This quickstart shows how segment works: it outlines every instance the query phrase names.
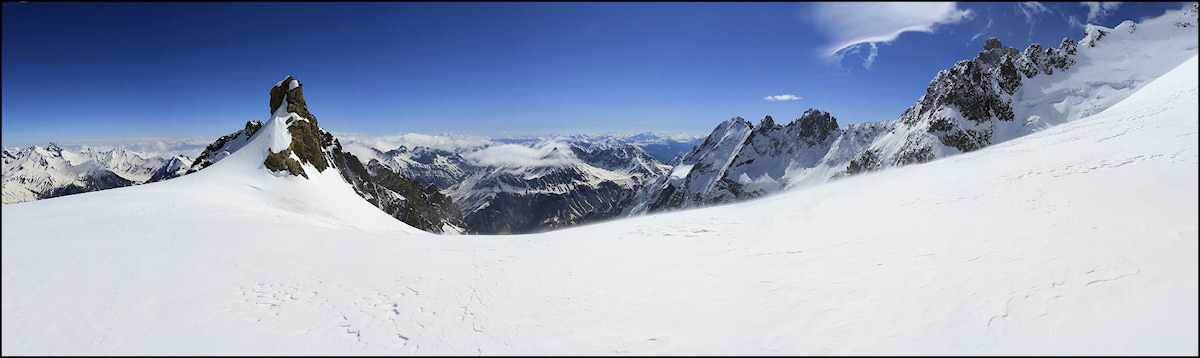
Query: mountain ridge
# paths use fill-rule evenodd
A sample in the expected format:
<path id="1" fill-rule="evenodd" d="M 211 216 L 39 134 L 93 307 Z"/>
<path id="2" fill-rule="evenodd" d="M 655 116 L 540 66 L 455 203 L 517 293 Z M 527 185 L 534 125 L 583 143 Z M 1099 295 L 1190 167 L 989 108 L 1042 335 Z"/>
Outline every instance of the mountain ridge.
<path id="1" fill-rule="evenodd" d="M 843 128 L 823 127 L 824 132 L 838 132 L 830 143 L 824 143 L 803 155 L 786 154 L 776 149 L 763 152 L 759 148 L 783 148 L 798 140 L 815 145 L 811 130 L 804 136 L 767 136 L 776 125 L 769 115 L 757 127 L 738 116 L 720 124 L 672 170 L 672 175 L 661 177 L 640 190 L 637 202 L 623 213 L 625 217 L 657 211 L 711 205 L 752 198 L 790 188 L 814 185 L 849 176 L 894 167 L 928 162 L 935 159 L 970 152 L 1102 111 L 1135 91 L 1138 87 L 1188 59 L 1196 51 L 1197 8 L 1188 9 L 1176 10 L 1138 24 L 1128 20 L 1112 29 L 1094 25 L 1087 26 L 1079 42 L 1064 37 L 1058 48 L 1044 48 L 1039 44 L 1031 44 L 1023 51 L 1007 47 L 994 37 L 985 40 L 982 50 L 971 60 L 962 60 L 936 74 L 921 97 L 896 119 L 852 124 Z M 743 164 L 773 162 L 774 169 L 739 170 Z M 752 151 L 743 153 L 748 142 L 759 141 Z M 1161 52 L 1155 56 L 1135 55 L 1147 50 Z"/>

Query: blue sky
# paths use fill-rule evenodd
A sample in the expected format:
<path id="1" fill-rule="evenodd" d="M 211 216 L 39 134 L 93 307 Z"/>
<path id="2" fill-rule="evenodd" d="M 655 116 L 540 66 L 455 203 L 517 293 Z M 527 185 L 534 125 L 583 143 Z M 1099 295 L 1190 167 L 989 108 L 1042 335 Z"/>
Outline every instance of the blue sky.
<path id="1" fill-rule="evenodd" d="M 1112 27 L 1127 19 L 1137 21 L 1183 7 L 1183 3 L 713 3 L 4 3 L 3 7 L 2 130 L 4 146 L 102 138 L 218 136 L 240 129 L 247 120 L 268 120 L 268 89 L 289 74 L 303 82 L 309 108 L 327 131 L 375 134 L 453 133 L 485 136 L 655 131 L 706 134 L 720 122 L 737 115 L 755 122 L 767 114 L 786 124 L 810 107 L 829 111 L 843 124 L 894 119 L 921 96 L 933 75 L 957 61 L 973 58 L 990 35 L 1021 50 L 1033 42 L 1056 47 L 1063 37 L 1081 39 L 1085 22 Z"/>

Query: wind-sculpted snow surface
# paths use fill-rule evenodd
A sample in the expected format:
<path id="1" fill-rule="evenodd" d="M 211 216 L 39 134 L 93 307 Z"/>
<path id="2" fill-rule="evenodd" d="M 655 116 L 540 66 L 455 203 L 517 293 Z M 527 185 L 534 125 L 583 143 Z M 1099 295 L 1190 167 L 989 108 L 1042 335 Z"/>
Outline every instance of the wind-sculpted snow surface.
<path id="1" fill-rule="evenodd" d="M 639 217 L 540 234 L 491 237 L 432 235 L 404 225 L 363 201 L 335 172 L 310 170 L 310 179 L 261 170 L 266 146 L 257 140 L 203 171 L 158 183 L 2 206 L 3 350 L 4 355 L 102 354 L 371 355 L 424 354 L 703 355 L 1197 355 L 1198 326 L 1198 141 L 1196 56 L 1101 113 L 944 160 L 871 173 L 736 204 Z M 260 133 L 280 133 L 282 127 L 267 122 Z"/>

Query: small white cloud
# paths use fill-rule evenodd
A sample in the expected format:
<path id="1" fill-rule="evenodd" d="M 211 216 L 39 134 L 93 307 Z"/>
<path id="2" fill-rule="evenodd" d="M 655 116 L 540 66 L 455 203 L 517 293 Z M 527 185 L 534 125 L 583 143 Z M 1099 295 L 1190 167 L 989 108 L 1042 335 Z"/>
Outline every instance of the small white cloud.
<path id="1" fill-rule="evenodd" d="M 1039 2 L 1022 2 L 1014 4 L 1018 9 L 1026 18 L 1027 23 L 1031 25 L 1035 22 L 1035 16 L 1044 13 L 1050 12 L 1050 10 L 1044 5 Z"/>
<path id="2" fill-rule="evenodd" d="M 1089 8 L 1087 22 L 1092 23 L 1108 15 L 1110 11 L 1117 9 L 1120 6 L 1121 2 L 1081 2 L 1080 5 Z"/>
<path id="3" fill-rule="evenodd" d="M 889 43 L 905 32 L 914 31 L 932 33 L 936 25 L 957 23 L 970 17 L 970 11 L 958 9 L 955 2 L 922 2 L 918 3 L 896 2 L 872 3 L 850 2 L 815 3 L 814 13 L 815 21 L 821 31 L 827 33 L 832 39 L 830 45 L 820 49 L 821 56 L 838 64 L 845 55 L 859 52 L 862 45 L 870 49 L 864 61 L 864 66 L 869 68 L 878 55 L 877 43 Z"/>
<path id="4" fill-rule="evenodd" d="M 803 98 L 790 94 L 784 94 L 780 95 L 770 96 L 764 97 L 765 100 L 770 101 L 784 101 L 799 100 Z"/>

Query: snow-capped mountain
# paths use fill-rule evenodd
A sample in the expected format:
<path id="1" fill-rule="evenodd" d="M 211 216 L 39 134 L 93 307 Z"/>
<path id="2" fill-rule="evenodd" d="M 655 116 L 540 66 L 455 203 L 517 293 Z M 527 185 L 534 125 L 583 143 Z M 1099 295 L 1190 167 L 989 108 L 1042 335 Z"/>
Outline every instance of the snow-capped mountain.
<path id="1" fill-rule="evenodd" d="M 633 134 L 612 133 L 604 134 L 583 134 L 540 136 L 512 136 L 494 139 L 503 143 L 532 144 L 548 140 L 554 140 L 572 142 L 602 142 L 612 140 L 640 148 L 663 163 L 672 163 L 702 141 L 706 136 L 682 133 L 670 134 L 655 132 L 644 132 Z"/>
<path id="2" fill-rule="evenodd" d="M 824 183 L 831 179 L 887 168 L 925 162 L 983 148 L 1103 111 L 1197 53 L 1197 9 L 1193 6 L 1138 23 L 1126 21 L 1112 29 L 1089 24 L 1080 42 L 1065 38 L 1056 49 L 1034 44 L 1023 51 L 1002 45 L 998 39 L 989 38 L 975 59 L 961 61 L 935 75 L 924 95 L 895 120 L 860 123 L 838 128 L 834 119 L 810 121 L 807 131 L 780 130 L 768 116 L 756 127 L 740 117 L 722 123 L 665 176 L 644 187 L 626 214 L 637 214 L 671 208 L 693 207 L 753 197 L 791 187 Z M 809 109 L 794 125 L 817 111 Z"/>
<path id="3" fill-rule="evenodd" d="M 467 222 L 482 233 L 518 233 L 539 231 L 615 217 L 630 203 L 637 189 L 648 179 L 664 174 L 668 167 L 639 148 L 612 140 L 598 142 L 569 142 L 547 141 L 528 147 L 512 144 L 490 147 L 467 154 L 480 168 L 445 191 L 458 202 Z M 532 154 L 528 160 L 510 160 Z"/>
<path id="4" fill-rule="evenodd" d="M 940 160 L 869 173 L 735 204 L 637 217 L 531 235 L 486 237 L 431 235 L 398 221 L 362 200 L 336 172 L 303 165 L 309 179 L 265 170 L 265 157 L 292 144 L 284 119 L 272 119 L 241 149 L 201 171 L 162 182 L 4 206 L 0 237 L 3 272 L 3 355 L 779 355 L 1197 355 L 1200 335 L 1198 221 L 1198 58 L 1192 57 L 1103 111 L 1018 138 Z"/>
<path id="5" fill-rule="evenodd" d="M 78 151 L 66 150 L 51 142 L 47 147 L 31 146 L 15 150 L 3 149 L 3 204 L 23 202 L 79 193 L 127 186 L 159 181 L 176 177 L 185 173 L 190 166 L 191 160 L 185 156 L 165 158 L 118 148 L 101 151 L 89 148 Z"/>
<path id="6" fill-rule="evenodd" d="M 799 118 L 783 126 L 775 124 L 772 117 L 766 116 L 757 127 L 739 117 L 721 123 L 705 140 L 686 155 L 670 172 L 645 186 L 634 204 L 625 211 L 631 213 L 641 213 L 671 208 L 700 206 L 731 201 L 740 198 L 754 197 L 782 189 L 784 183 L 779 181 L 790 166 L 815 164 L 828 150 L 839 131 L 836 120 L 826 112 L 810 109 Z"/>
<path id="7" fill-rule="evenodd" d="M 463 221 L 457 208 L 449 198 L 441 194 L 436 186 L 423 184 L 391 171 L 368 171 L 357 157 L 345 151 L 338 140 L 318 125 L 316 117 L 309 112 L 303 96 L 303 85 L 289 76 L 270 89 L 271 120 L 266 123 L 251 121 L 242 129 L 220 138 L 206 148 L 193 164 L 189 174 L 198 172 L 248 150 L 262 156 L 260 167 L 273 172 L 310 179 L 327 172 L 334 173 L 356 193 L 364 199 L 393 217 L 419 229 L 437 233 L 466 233 L 471 231 Z M 249 147 L 257 143 L 257 147 Z"/>
<path id="8" fill-rule="evenodd" d="M 522 141 L 511 143 L 494 142 L 482 146 L 449 150 L 418 146 L 412 149 L 401 147 L 384 152 L 372 148 L 363 156 L 371 158 L 366 166 L 371 173 L 394 171 L 425 184 L 445 188 L 441 192 L 454 200 L 468 225 L 482 233 L 522 233 L 539 231 L 614 217 L 628 205 L 637 189 L 647 180 L 664 174 L 669 167 L 656 159 L 640 148 L 612 138 L 567 139 L 559 137 L 552 139 L 545 138 L 532 142 Z"/>
<path id="9" fill-rule="evenodd" d="M 472 161 L 465 159 L 462 152 L 454 152 L 422 146 L 418 146 L 411 149 L 403 146 L 384 152 L 371 148 L 374 153 L 367 160 L 367 168 L 385 168 L 396 171 L 427 185 L 432 184 L 442 188 L 447 189 L 455 185 L 471 174 L 483 169 Z"/>

